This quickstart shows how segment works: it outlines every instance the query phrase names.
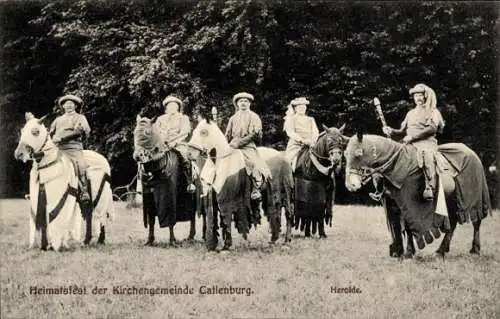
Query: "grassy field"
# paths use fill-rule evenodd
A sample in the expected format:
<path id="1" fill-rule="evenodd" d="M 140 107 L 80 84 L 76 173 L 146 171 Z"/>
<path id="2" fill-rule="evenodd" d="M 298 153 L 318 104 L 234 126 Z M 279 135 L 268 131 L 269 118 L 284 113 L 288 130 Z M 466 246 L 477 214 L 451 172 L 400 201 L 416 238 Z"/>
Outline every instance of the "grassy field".
<path id="1" fill-rule="evenodd" d="M 110 229 L 106 247 L 77 248 L 61 253 L 27 250 L 28 230 L 27 200 L 2 200 L 0 217 L 1 285 L 1 318 L 476 318 L 500 318 L 500 219 L 498 210 L 484 221 L 481 234 L 482 252 L 481 257 L 471 257 L 468 253 L 472 239 L 472 225 L 458 226 L 447 260 L 434 259 L 432 253 L 438 246 L 433 244 L 417 254 L 415 259 L 401 262 L 388 256 L 389 238 L 382 209 L 377 207 L 337 206 L 334 212 L 333 227 L 327 229 L 328 239 L 305 239 L 297 235 L 289 247 L 280 246 L 268 247 L 269 236 L 267 224 L 252 232 L 246 244 L 238 234 L 234 235 L 235 251 L 225 254 L 207 252 L 198 233 L 194 243 L 183 242 L 177 247 L 168 246 L 168 229 L 157 230 L 158 247 L 142 247 L 147 232 L 142 225 L 141 215 L 137 209 L 127 209 L 123 203 L 117 203 L 117 218 Z M 113 287 L 166 288 L 175 287 L 192 289 L 193 294 L 119 295 Z M 30 287 L 55 288 L 61 286 L 75 286 L 86 291 L 86 295 L 36 295 L 30 293 Z M 250 288 L 243 294 L 202 294 L 199 289 L 213 286 Z M 177 239 L 187 238 L 189 224 L 183 223 L 176 226 Z M 357 293 L 334 293 L 332 288 L 357 287 Z M 94 287 L 107 288 L 105 293 L 94 294 Z M 201 221 L 196 225 L 201 231 Z"/>

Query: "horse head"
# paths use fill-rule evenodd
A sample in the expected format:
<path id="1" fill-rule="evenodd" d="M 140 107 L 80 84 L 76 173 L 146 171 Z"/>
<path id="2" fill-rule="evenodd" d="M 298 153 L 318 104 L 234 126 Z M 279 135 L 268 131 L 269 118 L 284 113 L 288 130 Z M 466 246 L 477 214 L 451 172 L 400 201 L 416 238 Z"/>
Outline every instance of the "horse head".
<path id="1" fill-rule="evenodd" d="M 324 132 L 320 136 L 316 144 L 313 148 L 313 152 L 320 154 L 326 158 L 328 158 L 333 166 L 338 166 L 341 162 L 342 158 L 342 154 L 348 141 L 348 137 L 344 136 L 343 132 L 345 128 L 345 124 L 339 128 L 333 127 L 328 127 L 324 124 L 322 125 Z"/>
<path id="2" fill-rule="evenodd" d="M 394 153 L 400 148 L 401 144 L 384 137 L 376 135 L 363 134 L 359 132 L 351 137 L 348 142 L 344 154 L 346 161 L 346 170 L 345 179 L 346 187 L 350 192 L 357 191 L 364 184 L 367 179 L 373 173 L 375 168 L 379 168 L 393 158 Z"/>
<path id="3" fill-rule="evenodd" d="M 199 122 L 195 129 L 193 130 L 191 138 L 188 143 L 189 149 L 188 155 L 191 159 L 195 159 L 200 156 L 201 153 L 207 153 L 214 149 L 222 149 L 220 147 L 229 148 L 229 146 L 226 138 L 220 129 L 215 122 L 206 118 L 202 118 Z"/>
<path id="4" fill-rule="evenodd" d="M 140 163 L 146 163 L 157 159 L 163 156 L 165 152 L 165 147 L 163 143 L 158 129 L 151 119 L 138 115 L 136 119 L 136 126 L 134 130 L 134 148 L 133 159 Z"/>
<path id="5" fill-rule="evenodd" d="M 26 115 L 26 123 L 21 130 L 21 134 L 18 145 L 14 153 L 15 158 L 24 162 L 27 162 L 28 160 L 32 160 L 34 155 L 41 152 L 50 140 L 50 137 L 46 128 L 41 122 L 41 120 L 37 119 L 32 113 L 28 112 Z"/>

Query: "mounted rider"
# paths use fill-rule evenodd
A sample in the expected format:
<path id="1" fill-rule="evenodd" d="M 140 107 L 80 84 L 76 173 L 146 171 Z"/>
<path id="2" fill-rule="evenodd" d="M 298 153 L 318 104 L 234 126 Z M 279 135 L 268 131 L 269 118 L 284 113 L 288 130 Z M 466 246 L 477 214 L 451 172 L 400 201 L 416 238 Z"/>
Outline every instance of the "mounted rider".
<path id="1" fill-rule="evenodd" d="M 180 143 L 186 142 L 192 130 L 190 121 L 188 116 L 183 113 L 184 105 L 183 101 L 173 95 L 169 95 L 163 100 L 162 104 L 165 109 L 165 113 L 156 119 L 155 124 L 159 129 L 160 135 L 167 149 L 175 149 L 180 155 L 179 157 L 182 163 L 184 173 L 187 179 L 188 186 L 187 191 L 192 194 L 196 189 L 193 179 L 192 172 L 192 166 L 191 162 L 187 157 L 186 150 Z"/>
<path id="2" fill-rule="evenodd" d="M 436 107 L 436 96 L 433 89 L 424 84 L 418 84 L 409 90 L 409 94 L 412 96 L 416 106 L 411 110 L 407 114 L 399 129 L 394 129 L 387 126 L 383 128 L 384 133 L 388 135 L 397 134 L 406 134 L 403 139 L 404 144 L 413 144 L 417 149 L 418 162 L 420 167 L 424 169 L 426 182 L 426 186 L 422 196 L 427 200 L 433 200 L 436 188 L 436 165 L 435 154 L 438 150 L 438 145 L 435 133 L 442 132 L 445 124 L 442 115 Z"/>
<path id="3" fill-rule="evenodd" d="M 289 108 L 285 118 L 284 129 L 289 139 L 285 152 L 286 157 L 290 163 L 294 172 L 299 153 L 304 146 L 310 147 L 315 144 L 319 136 L 319 131 L 313 117 L 306 115 L 307 106 L 310 102 L 304 97 L 300 97 L 291 101 L 290 105 L 293 109 L 293 114 Z"/>
<path id="4" fill-rule="evenodd" d="M 262 138 L 262 123 L 260 117 L 254 112 L 250 110 L 250 106 L 254 99 L 253 95 L 245 92 L 241 92 L 233 96 L 233 104 L 236 109 L 235 114 L 230 118 L 227 126 L 225 135 L 229 142 L 231 147 L 235 149 L 240 149 L 244 157 L 248 173 L 252 179 L 252 186 L 251 199 L 259 202 L 262 198 L 261 190 L 266 180 L 271 177 L 271 172 L 267 165 L 260 157 L 257 150 L 257 144 Z"/>
<path id="5" fill-rule="evenodd" d="M 79 179 L 80 202 L 84 205 L 90 205 L 91 199 L 88 190 L 88 179 L 86 173 L 88 165 L 85 160 L 83 153 L 83 137 L 87 138 L 91 130 L 85 115 L 81 114 L 76 111 L 76 107 L 84 105 L 82 99 L 72 94 L 68 94 L 59 98 L 57 106 L 65 112 L 56 118 L 52 123 L 48 132 L 52 136 L 52 140 L 62 152 L 70 158 L 74 166 Z"/>

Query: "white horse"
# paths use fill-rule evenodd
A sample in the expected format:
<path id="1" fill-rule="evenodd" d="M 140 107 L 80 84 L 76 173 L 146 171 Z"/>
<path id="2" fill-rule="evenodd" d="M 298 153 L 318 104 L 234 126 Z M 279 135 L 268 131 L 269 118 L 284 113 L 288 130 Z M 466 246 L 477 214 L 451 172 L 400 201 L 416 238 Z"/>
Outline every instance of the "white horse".
<path id="1" fill-rule="evenodd" d="M 69 248 L 69 243 L 71 239 L 81 242 L 82 238 L 83 220 L 79 204 L 77 200 L 78 188 L 78 177 L 70 159 L 62 153 L 52 141 L 45 126 L 30 113 L 26 113 L 26 125 L 22 128 L 19 143 L 15 151 L 15 158 L 24 162 L 32 160 L 33 164 L 30 174 L 30 223 L 29 248 L 35 247 L 36 230 L 40 230 L 41 238 L 41 247 L 44 251 L 51 246 L 54 250 L 58 251 L 62 248 Z M 98 242 L 103 245 L 105 238 L 105 226 L 114 213 L 114 207 L 110 182 L 110 167 L 106 159 L 96 152 L 85 150 L 84 157 L 88 164 L 87 174 L 90 182 L 92 204 L 93 210 L 85 217 L 86 225 L 86 232 L 83 244 L 89 244 L 92 234 L 92 219 L 98 224 L 100 232 Z"/>
<path id="2" fill-rule="evenodd" d="M 224 245 L 223 250 L 229 249 L 232 245 L 231 230 L 231 222 L 234 221 L 237 229 L 246 238 L 251 226 L 260 223 L 260 211 L 258 207 L 251 207 L 250 196 L 250 178 L 247 173 L 245 162 L 242 152 L 231 148 L 226 138 L 215 122 L 202 119 L 193 131 L 191 139 L 188 144 L 190 148 L 189 157 L 194 159 L 200 156 L 200 151 L 208 154 L 212 149 L 216 149 L 214 172 L 206 175 L 213 176 L 213 180 L 205 181 L 212 185 L 216 195 L 217 207 L 213 210 L 220 212 Z M 281 213 L 285 213 L 287 223 L 286 227 L 285 242 L 291 241 L 291 229 L 293 213 L 292 195 L 293 191 L 293 178 L 290 164 L 281 153 L 271 148 L 258 147 L 259 154 L 271 170 L 272 177 L 265 185 L 263 191 L 262 209 L 270 224 L 271 230 L 271 243 L 275 243 L 279 239 Z M 217 225 L 209 221 L 207 216 L 207 228 L 211 225 L 215 226 L 214 230 L 207 229 L 207 238 L 213 230 L 215 234 Z M 215 235 L 214 242 L 208 244 L 209 249 L 215 249 L 217 239 Z"/>

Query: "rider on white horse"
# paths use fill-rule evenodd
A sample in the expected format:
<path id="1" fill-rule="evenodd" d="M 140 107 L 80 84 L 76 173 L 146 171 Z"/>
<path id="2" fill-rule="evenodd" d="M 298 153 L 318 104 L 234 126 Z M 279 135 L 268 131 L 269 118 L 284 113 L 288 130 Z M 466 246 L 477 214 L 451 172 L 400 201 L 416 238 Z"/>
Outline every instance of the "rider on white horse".
<path id="1" fill-rule="evenodd" d="M 407 133 L 402 142 L 414 145 L 418 150 L 417 154 L 419 162 L 419 166 L 424 168 L 425 173 L 426 185 L 423 195 L 424 199 L 431 200 L 434 198 L 434 192 L 436 188 L 436 173 L 435 154 L 437 151 L 438 145 L 436 137 L 436 133 L 442 131 L 444 127 L 444 121 L 440 112 L 436 107 L 436 96 L 433 90 L 425 84 L 418 84 L 409 91 L 410 96 L 412 96 L 416 106 L 408 112 L 399 130 L 394 129 L 387 126 L 382 129 L 386 135 Z"/>
<path id="2" fill-rule="evenodd" d="M 247 171 L 252 178 L 252 186 L 251 199 L 259 202 L 262 198 L 261 189 L 266 179 L 270 178 L 271 173 L 267 165 L 260 157 L 258 153 L 256 144 L 262 137 L 262 123 L 260 117 L 254 112 L 250 110 L 250 105 L 254 98 L 251 94 L 243 92 L 236 94 L 233 98 L 233 103 L 236 109 L 236 113 L 229 119 L 225 134 L 232 148 L 240 149 L 245 158 L 245 162 L 247 167 Z"/>
<path id="3" fill-rule="evenodd" d="M 80 198 L 83 205 L 89 205 L 91 200 L 88 190 L 88 181 L 86 171 L 88 166 L 84 158 L 82 138 L 89 136 L 91 130 L 85 115 L 81 114 L 76 111 L 76 106 L 83 106 L 83 100 L 77 96 L 69 94 L 59 98 L 58 105 L 64 110 L 64 114 L 56 118 L 52 123 L 49 131 L 52 137 L 52 141 L 56 144 L 59 149 L 71 159 L 74 164 L 79 180 Z"/>

